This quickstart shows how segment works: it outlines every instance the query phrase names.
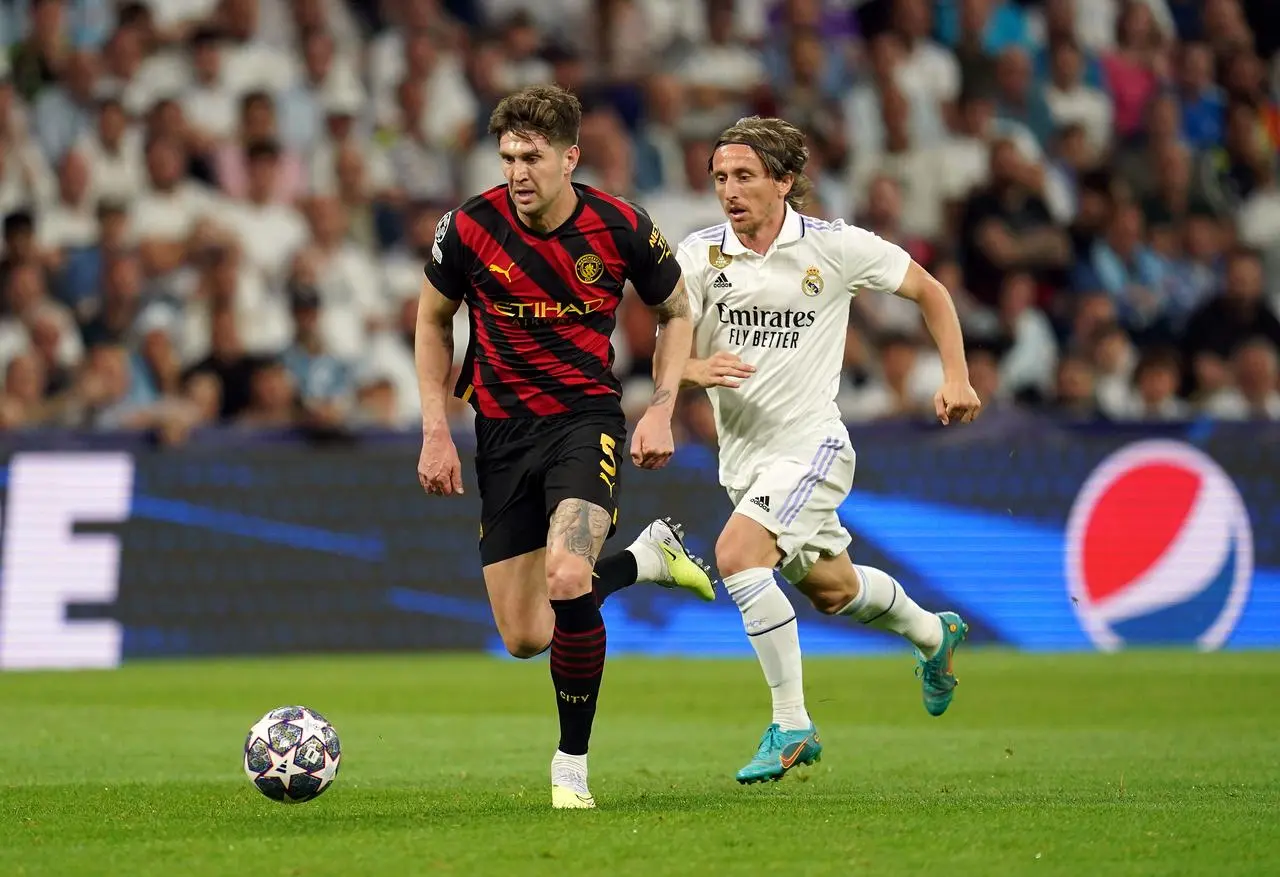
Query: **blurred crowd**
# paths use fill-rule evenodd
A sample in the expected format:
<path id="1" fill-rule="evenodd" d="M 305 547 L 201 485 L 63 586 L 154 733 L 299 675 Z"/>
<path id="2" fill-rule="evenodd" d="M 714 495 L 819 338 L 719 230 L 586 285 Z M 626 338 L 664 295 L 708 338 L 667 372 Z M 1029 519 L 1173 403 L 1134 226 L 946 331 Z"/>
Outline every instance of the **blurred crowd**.
<path id="1" fill-rule="evenodd" d="M 716 133 L 743 114 L 782 115 L 809 133 L 817 216 L 844 217 L 902 245 L 953 291 L 966 328 L 972 381 L 989 408 L 1030 406 L 1081 420 L 1280 419 L 1280 178 L 1280 4 L 1272 0 L 301 0 L 0 0 L 0 371 L 0 428 L 146 429 L 173 443 L 200 427 L 415 427 L 419 418 L 412 352 L 416 299 L 435 224 L 445 209 L 502 180 L 486 117 L 503 93 L 531 83 L 558 81 L 584 100 L 579 180 L 639 201 L 672 241 L 722 219 L 705 167 Z M 849 421 L 927 415 L 941 369 L 913 305 L 868 293 L 854 300 L 839 405 Z M 616 368 L 633 411 L 647 400 L 654 328 L 649 313 L 630 298 L 619 313 Z M 704 397 L 683 396 L 682 427 L 695 437 L 715 439 Z M 458 363 L 468 336 L 464 308 L 456 329 Z"/>

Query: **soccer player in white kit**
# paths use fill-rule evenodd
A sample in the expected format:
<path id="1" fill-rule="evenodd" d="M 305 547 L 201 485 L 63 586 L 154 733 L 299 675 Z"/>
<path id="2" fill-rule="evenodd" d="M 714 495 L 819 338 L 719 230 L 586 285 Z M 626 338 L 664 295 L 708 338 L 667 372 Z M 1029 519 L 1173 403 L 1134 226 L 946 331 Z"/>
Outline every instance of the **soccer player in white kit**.
<path id="1" fill-rule="evenodd" d="M 808 155 L 802 132 L 783 120 L 749 117 L 722 132 L 708 166 L 728 222 L 690 235 L 678 247 L 695 325 L 694 350 L 682 383 L 707 388 L 718 430 L 720 479 L 736 507 L 715 545 L 716 561 L 726 589 L 737 605 L 773 696 L 773 717 L 752 760 L 736 774 L 742 784 L 779 779 L 793 766 L 817 761 L 823 746 L 805 705 L 795 609 L 773 576 L 776 569 L 821 611 L 899 634 L 915 645 L 926 710 L 940 716 L 949 706 L 956 682 L 951 655 L 967 635 L 967 624 L 954 612 L 929 613 L 917 605 L 889 573 L 853 563 L 846 550 L 852 540 L 836 513 L 852 488 L 856 456 L 836 404 L 852 296 L 862 290 L 899 295 L 917 303 L 941 355 L 945 379 L 934 400 L 942 424 L 970 422 L 981 404 L 968 379 L 961 329 L 949 292 L 900 248 L 860 228 L 799 214 L 809 183 L 803 174 Z"/>

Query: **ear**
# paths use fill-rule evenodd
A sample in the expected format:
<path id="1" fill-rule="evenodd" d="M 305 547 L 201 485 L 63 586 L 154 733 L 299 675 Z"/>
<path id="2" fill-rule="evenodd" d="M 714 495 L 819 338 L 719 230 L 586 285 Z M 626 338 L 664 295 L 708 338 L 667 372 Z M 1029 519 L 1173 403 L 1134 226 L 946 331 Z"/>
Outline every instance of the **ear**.
<path id="1" fill-rule="evenodd" d="M 794 186 L 795 176 L 789 173 L 785 175 L 780 179 L 775 181 L 775 185 L 780 196 L 785 199 L 789 194 Z"/>
<path id="2" fill-rule="evenodd" d="M 578 164 L 580 156 L 580 150 L 579 145 L 575 144 L 566 149 L 563 155 L 563 166 L 565 174 L 572 174 Z"/>

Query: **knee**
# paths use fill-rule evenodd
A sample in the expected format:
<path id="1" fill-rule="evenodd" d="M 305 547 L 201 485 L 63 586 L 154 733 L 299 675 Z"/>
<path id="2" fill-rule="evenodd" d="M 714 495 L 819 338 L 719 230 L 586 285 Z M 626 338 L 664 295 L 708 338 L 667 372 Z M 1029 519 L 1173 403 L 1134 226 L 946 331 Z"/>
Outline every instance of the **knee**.
<path id="1" fill-rule="evenodd" d="M 772 569 L 778 562 L 776 545 L 768 539 L 752 539 L 732 528 L 726 528 L 718 538 L 715 548 L 716 565 L 721 577 L 728 577 L 750 569 L 761 568 Z"/>
<path id="2" fill-rule="evenodd" d="M 590 592 L 592 588 L 592 565 L 586 558 L 574 554 L 548 551 L 546 562 L 546 580 L 548 596 L 550 600 L 565 600 L 574 599 Z"/>
<path id="3" fill-rule="evenodd" d="M 532 635 L 526 631 L 518 631 L 510 633 L 503 633 L 502 638 L 504 646 L 512 657 L 523 659 L 527 659 L 535 657 L 545 651 L 549 645 L 549 641 Z"/>

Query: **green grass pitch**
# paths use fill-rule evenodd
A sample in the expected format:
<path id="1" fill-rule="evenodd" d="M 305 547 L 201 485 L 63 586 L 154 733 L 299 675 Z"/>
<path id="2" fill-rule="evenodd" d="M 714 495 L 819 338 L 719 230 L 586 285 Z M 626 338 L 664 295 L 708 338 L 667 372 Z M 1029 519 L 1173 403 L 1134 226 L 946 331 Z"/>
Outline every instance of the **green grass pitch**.
<path id="1" fill-rule="evenodd" d="M 134 664 L 114 673 L 0 674 L 0 875 L 150 875 L 288 877 L 411 875 L 923 875 L 1280 875 L 1280 655 L 1272 653 L 1031 656 L 973 649 L 956 657 L 962 683 L 949 714 L 937 720 L 925 715 L 910 657 L 809 660 L 806 689 L 827 748 L 822 762 L 774 784 L 739 788 L 731 776 L 751 753 L 768 716 L 766 691 L 754 662 L 620 659 L 609 664 L 593 743 L 591 779 L 599 811 L 551 812 L 546 768 L 555 743 L 554 709 L 544 661 L 523 664 L 483 657 L 379 656 Z M 261 797 L 240 771 L 241 744 L 250 724 L 269 708 L 297 701 L 323 711 L 341 733 L 345 759 L 336 785 L 312 803 L 288 808 Z"/>

